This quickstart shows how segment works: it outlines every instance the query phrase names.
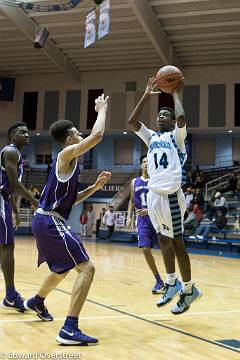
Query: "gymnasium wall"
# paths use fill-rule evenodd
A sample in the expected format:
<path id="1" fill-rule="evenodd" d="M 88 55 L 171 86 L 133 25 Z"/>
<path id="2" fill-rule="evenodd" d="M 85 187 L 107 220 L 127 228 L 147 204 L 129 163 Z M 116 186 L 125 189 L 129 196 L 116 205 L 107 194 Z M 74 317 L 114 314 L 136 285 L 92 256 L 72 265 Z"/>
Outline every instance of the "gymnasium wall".
<path id="1" fill-rule="evenodd" d="M 146 82 L 149 76 L 155 73 L 156 69 L 140 70 L 86 72 L 82 74 L 82 83 L 80 84 L 63 74 L 20 76 L 16 78 L 14 102 L 6 102 L 0 101 L 0 132 L 4 131 L 12 122 L 22 119 L 22 115 L 24 92 L 38 91 L 37 131 L 47 128 L 49 123 L 57 118 L 63 118 L 71 113 L 71 104 L 79 98 L 80 104 L 72 109 L 75 117 L 73 122 L 77 123 L 76 116 L 79 116 L 80 130 L 86 130 L 87 118 L 88 89 L 103 89 L 106 94 L 112 95 L 109 106 L 107 129 L 127 130 L 127 118 L 145 88 Z M 240 66 L 236 65 L 222 66 L 187 67 L 184 71 L 186 90 L 185 103 L 190 112 L 195 112 L 192 126 L 188 129 L 194 133 L 200 130 L 209 130 L 213 132 L 219 129 L 218 124 L 225 124 L 224 128 L 234 128 L 234 83 L 240 83 Z M 152 97 L 143 113 L 143 118 L 150 126 L 154 126 L 155 121 L 154 117 L 158 106 L 157 97 Z M 137 91 L 125 91 L 126 82 L 137 82 Z M 199 102 L 194 102 L 194 97 L 191 90 L 199 97 Z M 226 91 L 225 104 L 221 100 Z M 211 85 L 223 85 L 214 89 Z M 211 118 L 210 127 L 208 123 L 209 115 Z M 214 114 L 222 119 L 214 119 Z M 199 106 L 199 114 L 195 111 Z M 194 88 L 187 88 L 190 84 Z M 214 97 L 208 97 L 212 93 Z M 212 103 L 209 109 L 208 103 Z"/>
<path id="2" fill-rule="evenodd" d="M 89 89 L 104 89 L 105 94 L 110 94 L 109 108 L 106 129 L 106 135 L 110 133 L 115 135 L 106 137 L 93 151 L 93 166 L 99 168 L 107 168 L 112 169 L 116 168 L 114 149 L 114 140 L 123 138 L 122 131 L 128 131 L 124 139 L 132 139 L 134 146 L 132 164 L 122 166 L 121 171 L 132 171 L 138 167 L 138 160 L 141 153 L 141 143 L 137 137 L 130 135 L 127 122 L 128 117 L 135 105 L 142 95 L 148 78 L 156 72 L 152 69 L 144 70 L 93 72 L 82 73 L 82 80 L 81 84 L 64 74 L 60 74 L 25 76 L 20 76 L 16 78 L 15 94 L 13 102 L 0 101 L 0 146 L 6 142 L 6 130 L 14 121 L 22 119 L 24 92 L 38 92 L 38 101 L 36 125 L 36 131 L 31 132 L 33 136 L 30 145 L 26 150 L 30 163 L 34 163 L 36 142 L 39 138 L 48 140 L 48 126 L 58 118 L 71 118 L 75 125 L 79 125 L 80 131 L 85 132 L 87 128 L 88 102 Z M 193 158 L 191 164 L 205 164 L 209 166 L 227 166 L 233 160 L 239 159 L 238 150 L 240 127 L 234 127 L 234 83 L 240 83 L 240 66 L 235 65 L 227 66 L 195 67 L 188 67 L 184 70 L 185 84 L 183 100 L 189 120 L 188 131 L 192 134 Z M 147 126 L 154 128 L 156 114 L 158 107 L 158 96 L 152 96 L 142 112 L 141 119 Z M 56 146 L 52 147 L 52 156 L 54 157 L 58 150 Z M 228 129 L 233 129 L 232 134 L 227 133 Z M 39 137 L 35 136 L 38 131 L 42 135 Z"/>

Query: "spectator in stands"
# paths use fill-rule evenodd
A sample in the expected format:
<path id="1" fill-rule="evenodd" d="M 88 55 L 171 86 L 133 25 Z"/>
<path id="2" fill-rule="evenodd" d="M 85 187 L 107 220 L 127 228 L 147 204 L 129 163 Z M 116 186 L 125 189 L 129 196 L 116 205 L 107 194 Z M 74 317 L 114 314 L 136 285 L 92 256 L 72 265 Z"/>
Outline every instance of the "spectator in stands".
<path id="1" fill-rule="evenodd" d="M 216 192 L 214 196 L 213 208 L 213 212 L 216 213 L 218 209 L 219 210 L 222 210 L 224 214 L 226 214 L 228 210 L 227 200 L 226 199 L 220 192 Z"/>
<path id="2" fill-rule="evenodd" d="M 195 233 L 196 227 L 197 229 L 198 223 L 197 218 L 193 207 L 194 207 L 193 203 L 190 203 L 188 210 L 188 214 L 186 219 L 185 219 L 183 223 L 184 225 L 184 230 L 189 230 L 193 233 Z"/>
<path id="3" fill-rule="evenodd" d="M 204 176 L 202 171 L 197 171 L 194 185 L 197 189 L 198 188 L 202 189 L 204 186 L 205 185 Z"/>
<path id="4" fill-rule="evenodd" d="M 88 207 L 87 214 L 87 231 L 86 236 L 88 237 L 92 237 L 94 222 L 95 224 L 95 214 L 93 210 L 93 206 L 90 204 L 88 204 L 87 209 Z"/>
<path id="5" fill-rule="evenodd" d="M 200 188 L 196 188 L 194 193 L 193 202 L 193 203 L 198 205 L 199 209 L 203 210 L 204 206 L 204 198 L 202 190 Z"/>
<path id="6" fill-rule="evenodd" d="M 196 216 L 198 224 L 199 224 L 203 217 L 203 213 L 201 209 L 199 208 L 198 204 L 193 204 L 193 211 Z"/>
<path id="7" fill-rule="evenodd" d="M 194 198 L 192 187 L 188 187 L 186 193 L 185 193 L 186 209 L 188 209 L 190 205 L 190 204 L 193 200 L 193 196 Z"/>
<path id="8" fill-rule="evenodd" d="M 186 174 L 186 185 L 190 187 L 193 187 L 195 180 L 195 179 L 192 172 L 190 171 L 189 170 Z"/>
<path id="9" fill-rule="evenodd" d="M 80 217 L 80 232 L 81 236 L 86 236 L 87 226 L 87 222 L 88 218 L 87 215 L 87 211 L 88 210 L 84 209 L 81 214 Z"/>
<path id="10" fill-rule="evenodd" d="M 110 206 L 109 210 L 107 210 L 103 217 L 103 221 L 102 219 L 103 224 L 107 226 L 108 228 L 108 232 L 107 239 L 110 240 L 113 234 L 115 226 L 116 218 L 116 214 L 114 210 L 114 206 Z"/>
<path id="11" fill-rule="evenodd" d="M 226 226 L 227 222 L 226 216 L 225 216 L 224 212 L 220 209 L 218 209 L 216 215 L 216 216 L 211 222 L 209 219 L 205 218 L 205 221 L 202 221 L 197 230 L 196 235 L 198 239 L 201 239 L 208 238 L 209 233 L 214 230 L 221 230 Z"/>
<path id="12" fill-rule="evenodd" d="M 99 235 L 99 230 L 101 225 L 102 219 L 106 211 L 105 207 L 104 209 L 103 207 L 102 210 L 99 215 L 99 217 L 96 221 L 96 237 L 100 236 Z"/>

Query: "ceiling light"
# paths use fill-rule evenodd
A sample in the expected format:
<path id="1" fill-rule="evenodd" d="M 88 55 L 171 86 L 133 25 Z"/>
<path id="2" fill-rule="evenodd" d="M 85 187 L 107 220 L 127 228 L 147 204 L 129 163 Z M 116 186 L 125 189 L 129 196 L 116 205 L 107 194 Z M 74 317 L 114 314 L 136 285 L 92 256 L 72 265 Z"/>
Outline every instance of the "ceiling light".
<path id="1" fill-rule="evenodd" d="M 228 130 L 228 133 L 232 133 L 233 131 L 232 130 Z"/>

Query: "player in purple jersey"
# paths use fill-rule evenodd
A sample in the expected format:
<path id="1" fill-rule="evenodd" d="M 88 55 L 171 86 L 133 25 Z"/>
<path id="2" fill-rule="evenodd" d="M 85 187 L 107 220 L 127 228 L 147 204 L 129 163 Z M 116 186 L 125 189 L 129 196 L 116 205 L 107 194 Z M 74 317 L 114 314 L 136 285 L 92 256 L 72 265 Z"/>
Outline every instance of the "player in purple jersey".
<path id="1" fill-rule="evenodd" d="M 154 228 L 148 215 L 147 203 L 148 183 L 149 178 L 147 171 L 147 155 L 142 155 L 140 159 L 141 169 L 141 176 L 133 179 L 131 185 L 131 193 L 128 208 L 127 227 L 132 229 L 133 213 L 135 206 L 137 217 L 138 241 L 138 245 L 142 250 L 147 263 L 149 267 L 156 279 L 156 283 L 152 290 L 152 294 L 159 294 L 163 290 L 164 286 L 163 282 L 159 274 L 151 249 L 154 242 L 158 242 L 157 234 Z"/>
<path id="2" fill-rule="evenodd" d="M 78 193 L 79 171 L 78 157 L 85 153 L 96 145 L 102 140 L 105 128 L 108 96 L 105 100 L 103 95 L 94 101 L 96 102 L 95 109 L 98 114 L 97 119 L 89 136 L 84 139 L 81 137 L 79 131 L 74 127 L 73 123 L 67 120 L 59 120 L 52 124 L 50 128 L 50 133 L 54 140 L 61 145 L 62 149 L 59 153 L 53 165 L 46 184 L 40 197 L 39 206 L 33 219 L 32 228 L 36 238 L 39 255 L 38 264 L 46 261 L 51 272 L 36 295 L 32 298 L 24 302 L 25 309 L 34 311 L 42 320 L 49 321 L 54 319 L 48 312 L 44 304 L 45 297 L 65 278 L 70 269 L 75 269 L 77 273 L 77 277 L 72 290 L 70 305 L 66 319 L 56 339 L 59 343 L 67 345 L 85 345 L 98 343 L 98 339 L 89 336 L 82 333 L 78 326 L 78 317 L 85 301 L 94 276 L 95 269 L 81 241 L 75 233 L 68 229 L 65 223 L 65 219 L 68 219 L 72 206 L 77 202 L 82 201 L 99 189 L 109 180 L 111 173 L 107 172 L 102 172 L 96 181 L 95 184 Z"/>
<path id="3" fill-rule="evenodd" d="M 10 144 L 0 150 L 0 260 L 5 282 L 6 290 L 6 295 L 0 305 L 7 309 L 13 309 L 22 312 L 24 312 L 23 300 L 18 292 L 16 291 L 14 283 L 14 226 L 19 225 L 18 210 L 14 198 L 14 193 L 18 193 L 26 199 L 30 201 L 35 208 L 37 208 L 37 200 L 31 196 L 25 187 L 21 184 L 21 180 L 23 172 L 23 163 L 21 155 L 21 151 L 29 141 L 29 135 L 27 126 L 24 122 L 15 123 L 15 124 L 8 129 L 8 136 Z"/>

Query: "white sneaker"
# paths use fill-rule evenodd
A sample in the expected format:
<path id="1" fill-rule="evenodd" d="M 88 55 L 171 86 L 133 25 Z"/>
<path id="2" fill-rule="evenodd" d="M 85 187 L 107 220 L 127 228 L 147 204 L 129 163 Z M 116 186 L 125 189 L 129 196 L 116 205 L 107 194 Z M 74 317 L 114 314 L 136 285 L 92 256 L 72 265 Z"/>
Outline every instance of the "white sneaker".
<path id="1" fill-rule="evenodd" d="M 198 239 L 203 240 L 205 238 L 201 235 L 196 235 Z"/>

